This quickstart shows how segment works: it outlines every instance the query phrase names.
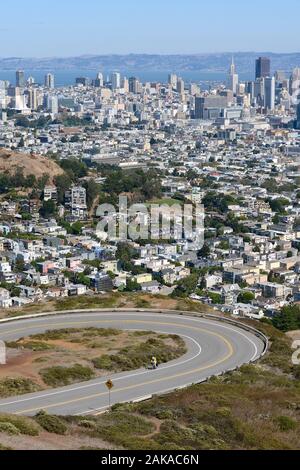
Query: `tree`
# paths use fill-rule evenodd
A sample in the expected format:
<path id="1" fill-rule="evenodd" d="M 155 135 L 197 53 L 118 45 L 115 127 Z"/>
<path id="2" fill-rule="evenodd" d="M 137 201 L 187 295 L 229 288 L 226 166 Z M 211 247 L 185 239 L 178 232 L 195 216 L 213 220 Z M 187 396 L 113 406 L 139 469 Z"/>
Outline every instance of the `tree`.
<path id="1" fill-rule="evenodd" d="M 23 260 L 21 258 L 17 258 L 17 259 L 14 266 L 16 271 L 19 272 L 23 272 L 25 268 L 25 264 Z"/>
<path id="2" fill-rule="evenodd" d="M 207 258 L 210 254 L 210 250 L 209 246 L 205 243 L 202 248 L 198 251 L 198 257 L 201 258 Z"/>
<path id="3" fill-rule="evenodd" d="M 275 327 L 282 331 L 286 332 L 296 330 L 300 328 L 300 307 L 295 304 L 294 305 L 286 306 L 282 308 L 281 312 L 274 316 L 272 322 Z"/>
<path id="4" fill-rule="evenodd" d="M 52 200 L 47 200 L 49 201 L 44 201 L 42 206 L 40 210 L 40 215 L 44 218 L 49 218 L 55 215 L 56 211 L 56 205 L 54 201 Z"/>
<path id="5" fill-rule="evenodd" d="M 86 190 L 87 205 L 90 210 L 96 198 L 100 191 L 100 186 L 93 180 L 88 180 L 84 185 L 84 186 Z"/>
<path id="6" fill-rule="evenodd" d="M 199 275 L 198 273 L 194 273 L 189 276 L 179 281 L 178 285 L 172 294 L 172 297 L 183 297 L 183 298 L 187 297 L 195 291 L 197 287 L 199 280 Z"/>
<path id="7" fill-rule="evenodd" d="M 247 304 L 251 304 L 254 299 L 255 299 L 255 295 L 251 292 L 247 291 L 239 294 L 238 298 L 238 302 L 240 303 Z"/>
<path id="8" fill-rule="evenodd" d="M 72 180 L 69 175 L 65 174 L 61 174 L 63 175 L 58 175 L 55 179 L 55 184 L 57 188 L 58 200 L 59 204 L 64 202 L 64 196 L 66 191 L 70 188 L 72 184 Z"/>
<path id="9" fill-rule="evenodd" d="M 64 159 L 60 161 L 60 166 L 69 174 L 74 175 L 76 179 L 81 178 L 86 176 L 88 172 L 88 168 L 86 164 L 80 160 L 75 158 L 72 158 L 68 159 Z"/>
<path id="10" fill-rule="evenodd" d="M 127 279 L 125 291 L 130 292 L 140 291 L 141 290 L 141 286 L 135 280 L 131 279 Z"/>
<path id="11" fill-rule="evenodd" d="M 82 231 L 83 226 L 81 222 L 78 221 L 76 222 L 71 225 L 72 233 L 75 235 L 80 235 Z"/>
<path id="12" fill-rule="evenodd" d="M 116 257 L 116 259 L 120 261 L 122 265 L 122 267 L 126 265 L 126 263 L 130 263 L 132 258 L 136 255 L 135 251 L 128 243 L 124 242 L 119 242 L 117 246 Z"/>

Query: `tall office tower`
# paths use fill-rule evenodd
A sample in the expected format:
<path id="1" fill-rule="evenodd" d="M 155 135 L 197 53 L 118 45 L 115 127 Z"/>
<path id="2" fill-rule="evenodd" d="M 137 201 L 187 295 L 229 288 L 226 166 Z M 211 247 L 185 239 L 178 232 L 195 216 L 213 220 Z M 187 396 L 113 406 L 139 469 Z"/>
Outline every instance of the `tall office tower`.
<path id="1" fill-rule="evenodd" d="M 168 84 L 172 86 L 172 90 L 173 89 L 175 90 L 177 87 L 177 79 L 178 79 L 176 74 L 170 74 L 168 77 Z"/>
<path id="2" fill-rule="evenodd" d="M 100 71 L 97 75 L 95 82 L 95 87 L 102 88 L 104 84 L 104 80 L 103 75 Z"/>
<path id="3" fill-rule="evenodd" d="M 280 82 L 280 83 L 286 80 L 286 76 L 284 71 L 280 70 L 279 70 L 275 72 L 275 78 L 276 82 Z"/>
<path id="4" fill-rule="evenodd" d="M 266 77 L 264 81 L 265 83 L 265 108 L 270 111 L 274 110 L 275 106 L 275 78 L 273 77 Z"/>
<path id="5" fill-rule="evenodd" d="M 248 93 L 250 96 L 252 101 L 254 97 L 254 82 L 246 82 L 245 87 L 245 93 Z"/>
<path id="6" fill-rule="evenodd" d="M 263 78 L 257 78 L 255 82 L 254 83 L 254 97 L 256 100 L 257 105 L 262 107 L 264 106 L 265 98 L 265 79 Z"/>
<path id="7" fill-rule="evenodd" d="M 48 96 L 48 108 L 51 114 L 58 114 L 58 97 L 56 96 Z"/>
<path id="8" fill-rule="evenodd" d="M 55 87 L 55 79 L 53 74 L 49 73 L 47 75 L 46 73 L 45 80 L 45 87 L 52 89 Z"/>
<path id="9" fill-rule="evenodd" d="M 31 110 L 35 110 L 38 108 L 38 104 L 37 89 L 35 88 L 30 88 L 28 94 L 28 105 Z"/>
<path id="10" fill-rule="evenodd" d="M 265 57 L 259 57 L 256 61 L 256 79 L 259 78 L 261 78 L 270 77 L 271 73 L 271 63 L 269 58 Z"/>
<path id="11" fill-rule="evenodd" d="M 25 86 L 25 76 L 24 71 L 20 70 L 19 69 L 16 73 L 16 87 L 20 88 L 24 88 Z"/>
<path id="12" fill-rule="evenodd" d="M 191 83 L 189 87 L 189 93 L 193 96 L 199 95 L 200 93 L 200 87 L 195 83 Z"/>
<path id="13" fill-rule="evenodd" d="M 127 77 L 123 77 L 121 81 L 121 87 L 124 91 L 126 93 L 130 92 L 129 91 L 129 81 Z"/>
<path id="14" fill-rule="evenodd" d="M 6 86 L 5 81 L 1 80 L 0 81 L 0 112 L 1 110 L 6 108 Z"/>
<path id="15" fill-rule="evenodd" d="M 76 85 L 81 85 L 85 87 L 88 87 L 89 85 L 89 78 L 85 77 L 77 77 L 75 81 Z"/>
<path id="16" fill-rule="evenodd" d="M 300 68 L 295 68 L 292 73 L 291 75 L 290 82 L 290 94 L 292 98 L 292 104 L 295 105 L 297 104 L 300 97 Z"/>
<path id="17" fill-rule="evenodd" d="M 232 58 L 232 62 L 230 68 L 228 82 L 228 87 L 233 93 L 235 95 L 237 94 L 239 81 L 239 77 L 235 70 L 235 66 L 233 56 Z"/>
<path id="18" fill-rule="evenodd" d="M 30 86 L 34 85 L 35 84 L 35 80 L 34 77 L 30 76 L 27 81 L 27 85 Z"/>
<path id="19" fill-rule="evenodd" d="M 296 128 L 300 130 L 300 101 L 297 106 L 297 119 Z"/>
<path id="20" fill-rule="evenodd" d="M 14 108 L 20 111 L 25 110 L 26 108 L 25 97 L 23 89 L 22 89 L 18 87 L 12 87 L 13 97 Z"/>
<path id="21" fill-rule="evenodd" d="M 135 77 L 130 77 L 129 80 L 129 92 L 132 93 L 137 94 L 139 90 L 139 82 L 137 78 Z"/>
<path id="22" fill-rule="evenodd" d="M 178 93 L 180 94 L 184 94 L 185 86 L 185 84 L 182 78 L 178 78 L 177 80 L 177 84 L 176 88 Z"/>
<path id="23" fill-rule="evenodd" d="M 118 72 L 113 72 L 111 76 L 111 80 L 112 90 L 117 90 L 121 88 L 121 74 Z"/>

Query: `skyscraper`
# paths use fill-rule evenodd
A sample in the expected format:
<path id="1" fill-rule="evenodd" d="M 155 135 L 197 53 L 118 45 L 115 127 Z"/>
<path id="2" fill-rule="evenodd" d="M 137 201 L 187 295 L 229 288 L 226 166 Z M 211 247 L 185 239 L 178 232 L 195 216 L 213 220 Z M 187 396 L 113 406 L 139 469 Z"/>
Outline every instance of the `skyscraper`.
<path id="1" fill-rule="evenodd" d="M 53 114 L 58 114 L 58 109 L 59 111 L 58 104 L 58 97 L 56 96 L 48 96 L 48 108 L 52 115 Z"/>
<path id="2" fill-rule="evenodd" d="M 182 78 L 178 78 L 177 81 L 177 92 L 180 94 L 184 94 L 185 88 L 185 84 Z"/>
<path id="3" fill-rule="evenodd" d="M 139 86 L 139 82 L 137 78 L 135 77 L 130 77 L 129 80 L 129 92 L 132 93 L 137 94 L 138 92 Z"/>
<path id="4" fill-rule="evenodd" d="M 297 108 L 297 127 L 296 125 L 297 129 L 299 129 L 300 131 L 300 103 L 298 103 Z"/>
<path id="5" fill-rule="evenodd" d="M 20 88 L 24 88 L 25 86 L 25 76 L 24 71 L 20 70 L 19 70 L 17 71 L 16 72 L 16 87 Z"/>
<path id="6" fill-rule="evenodd" d="M 270 77 L 271 73 L 271 63 L 269 58 L 265 57 L 259 57 L 256 61 L 256 79 L 259 78 L 261 78 Z"/>
<path id="7" fill-rule="evenodd" d="M 49 73 L 45 76 L 45 87 L 52 89 L 54 88 L 55 84 L 55 79 L 53 74 Z"/>
<path id="8" fill-rule="evenodd" d="M 292 98 L 292 104 L 295 105 L 297 104 L 300 97 L 300 68 L 295 68 L 292 73 L 290 79 L 290 94 Z"/>
<path id="9" fill-rule="evenodd" d="M 31 110 L 36 110 L 38 106 L 37 91 L 37 89 L 35 88 L 30 88 L 28 94 L 28 105 Z"/>
<path id="10" fill-rule="evenodd" d="M 121 88 L 121 76 L 119 72 L 113 72 L 111 76 L 112 91 L 113 90 L 117 90 Z"/>
<path id="11" fill-rule="evenodd" d="M 265 85 L 265 108 L 270 111 L 274 110 L 275 106 L 275 78 L 273 77 L 267 77 L 264 79 Z"/>
<path id="12" fill-rule="evenodd" d="M 168 77 L 168 81 L 169 85 L 173 86 L 172 87 L 172 89 L 176 89 L 177 87 L 177 75 L 175 74 L 170 74 Z"/>
<path id="13" fill-rule="evenodd" d="M 104 83 L 104 80 L 103 75 L 100 71 L 97 75 L 95 82 L 95 86 L 99 88 L 103 87 Z"/>
<path id="14" fill-rule="evenodd" d="M 232 62 L 230 67 L 228 83 L 228 88 L 235 94 L 237 94 L 238 89 L 239 79 L 238 75 L 235 70 L 235 66 L 233 56 L 232 58 Z"/>

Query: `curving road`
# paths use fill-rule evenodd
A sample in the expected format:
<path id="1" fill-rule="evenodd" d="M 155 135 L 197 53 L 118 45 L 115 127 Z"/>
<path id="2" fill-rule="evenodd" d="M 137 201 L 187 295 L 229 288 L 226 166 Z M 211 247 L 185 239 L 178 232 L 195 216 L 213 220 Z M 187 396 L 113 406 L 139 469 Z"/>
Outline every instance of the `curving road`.
<path id="1" fill-rule="evenodd" d="M 108 408 L 108 394 L 105 383 L 110 377 L 115 385 L 111 392 L 111 404 L 137 400 L 203 381 L 209 377 L 232 369 L 259 358 L 264 350 L 264 342 L 260 337 L 237 326 L 209 319 L 168 313 L 140 312 L 103 312 L 87 311 L 85 312 L 20 320 L 0 324 L 0 339 L 6 341 L 16 340 L 21 337 L 44 332 L 49 329 L 97 327 L 111 327 L 129 330 L 149 330 L 163 333 L 180 335 L 186 341 L 187 353 L 179 359 L 160 366 L 156 371 L 143 370 L 121 373 L 66 387 L 0 400 L 0 412 L 28 415 L 35 415 L 41 408 L 53 414 L 68 415 L 99 413 Z"/>

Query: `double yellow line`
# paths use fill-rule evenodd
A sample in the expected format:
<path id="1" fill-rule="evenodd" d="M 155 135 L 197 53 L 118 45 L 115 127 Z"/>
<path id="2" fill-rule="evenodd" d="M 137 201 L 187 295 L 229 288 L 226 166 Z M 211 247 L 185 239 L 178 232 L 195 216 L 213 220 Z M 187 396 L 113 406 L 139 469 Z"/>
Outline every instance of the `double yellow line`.
<path id="1" fill-rule="evenodd" d="M 197 373 L 218 365 L 224 362 L 234 355 L 234 349 L 231 343 L 223 336 L 218 333 L 213 332 L 209 330 L 193 326 L 174 323 L 164 322 L 145 321 L 137 319 L 135 320 L 122 320 L 122 323 L 127 323 L 152 324 L 157 325 L 182 327 L 206 333 L 219 338 L 225 343 L 228 349 L 228 353 L 222 358 L 210 364 L 188 371 L 176 374 L 162 378 L 148 381 L 139 384 L 135 384 L 125 387 L 117 389 L 113 389 L 111 393 L 117 393 L 141 387 L 174 379 Z M 108 320 L 72 322 L 72 326 L 70 323 L 54 323 L 44 325 L 45 329 L 49 329 L 55 327 L 64 327 L 69 326 L 70 328 L 81 325 L 111 323 L 120 323 L 120 320 L 113 320 Z M 47 405 L 42 407 L 43 409 L 48 409 L 88 400 L 99 397 L 106 396 L 108 392 L 103 392 L 83 397 Z M 17 415 L 31 413 L 35 411 L 39 411 L 41 407 L 35 407 L 16 412 Z M 23 328 L 5 331 L 4 333 L 17 333 L 26 331 L 33 328 L 32 326 Z M 45 398 L 48 396 L 45 393 Z"/>

